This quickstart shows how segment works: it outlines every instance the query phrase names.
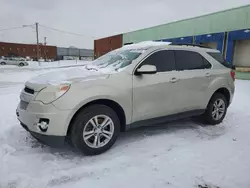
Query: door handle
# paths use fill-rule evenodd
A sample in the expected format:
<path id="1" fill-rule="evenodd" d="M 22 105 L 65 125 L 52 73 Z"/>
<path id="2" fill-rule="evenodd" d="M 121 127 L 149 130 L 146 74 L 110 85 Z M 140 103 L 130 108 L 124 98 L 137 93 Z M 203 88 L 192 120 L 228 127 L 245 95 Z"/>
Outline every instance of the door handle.
<path id="1" fill-rule="evenodd" d="M 170 82 L 173 83 L 177 82 L 178 81 L 180 80 L 175 77 L 174 77 L 172 78 L 171 78 Z"/>
<path id="2" fill-rule="evenodd" d="M 208 77 L 212 74 L 209 73 L 206 73 L 205 76 Z"/>

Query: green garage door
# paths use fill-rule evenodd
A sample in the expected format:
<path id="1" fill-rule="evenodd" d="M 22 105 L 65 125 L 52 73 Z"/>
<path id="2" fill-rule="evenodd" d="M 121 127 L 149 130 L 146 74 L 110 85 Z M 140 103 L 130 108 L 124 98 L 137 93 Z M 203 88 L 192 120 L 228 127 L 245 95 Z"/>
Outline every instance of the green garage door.
<path id="1" fill-rule="evenodd" d="M 233 64 L 237 67 L 250 67 L 250 40 L 240 40 L 235 42 L 235 47 L 234 51 Z"/>

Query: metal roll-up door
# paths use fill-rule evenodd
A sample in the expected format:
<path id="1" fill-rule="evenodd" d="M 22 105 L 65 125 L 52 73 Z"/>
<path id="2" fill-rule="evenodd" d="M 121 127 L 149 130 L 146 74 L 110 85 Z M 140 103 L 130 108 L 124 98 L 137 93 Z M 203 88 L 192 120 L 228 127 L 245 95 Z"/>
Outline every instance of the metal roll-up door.
<path id="1" fill-rule="evenodd" d="M 233 65 L 235 65 L 237 67 L 250 67 L 250 40 L 237 40 L 239 41 L 235 41 L 234 53 L 233 58 Z"/>

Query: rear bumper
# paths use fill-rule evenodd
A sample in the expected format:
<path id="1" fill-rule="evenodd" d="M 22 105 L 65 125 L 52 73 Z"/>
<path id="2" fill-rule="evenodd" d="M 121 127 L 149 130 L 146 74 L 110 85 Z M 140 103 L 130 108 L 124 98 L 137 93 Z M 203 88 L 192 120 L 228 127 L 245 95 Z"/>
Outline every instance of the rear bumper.
<path id="1" fill-rule="evenodd" d="M 45 135 L 30 131 L 27 125 L 26 125 L 21 122 L 20 121 L 21 126 L 27 131 L 35 138 L 42 143 L 49 146 L 56 147 L 63 147 L 65 144 L 65 138 L 67 137 L 63 136 L 59 136 Z"/>

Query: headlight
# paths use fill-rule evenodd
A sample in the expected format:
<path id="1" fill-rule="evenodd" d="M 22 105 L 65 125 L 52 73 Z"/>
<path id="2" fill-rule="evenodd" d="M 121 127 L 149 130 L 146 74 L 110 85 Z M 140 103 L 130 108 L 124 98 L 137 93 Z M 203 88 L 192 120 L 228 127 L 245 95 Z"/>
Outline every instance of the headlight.
<path id="1" fill-rule="evenodd" d="M 70 84 L 61 84 L 61 85 L 54 86 L 56 85 L 50 85 L 40 91 L 37 95 L 35 99 L 35 101 L 40 101 L 44 103 L 44 104 L 48 104 L 55 101 L 56 100 L 65 94 L 70 88 Z"/>

